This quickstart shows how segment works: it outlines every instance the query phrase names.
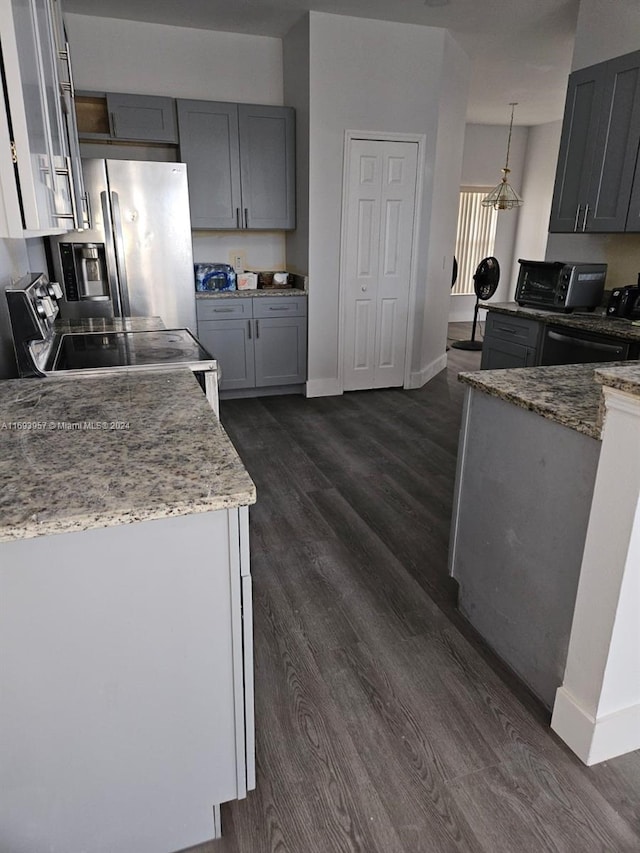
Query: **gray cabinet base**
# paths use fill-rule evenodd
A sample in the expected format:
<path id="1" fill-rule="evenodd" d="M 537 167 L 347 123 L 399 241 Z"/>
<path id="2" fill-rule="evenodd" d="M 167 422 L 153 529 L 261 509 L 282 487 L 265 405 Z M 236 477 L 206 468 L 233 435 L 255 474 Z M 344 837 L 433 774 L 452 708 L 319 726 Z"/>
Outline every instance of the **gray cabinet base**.
<path id="1" fill-rule="evenodd" d="M 305 394 L 305 384 L 296 384 L 294 385 L 287 385 L 266 387 L 242 389 L 233 389 L 225 391 L 219 392 L 219 400 L 257 397 L 299 394 Z"/>

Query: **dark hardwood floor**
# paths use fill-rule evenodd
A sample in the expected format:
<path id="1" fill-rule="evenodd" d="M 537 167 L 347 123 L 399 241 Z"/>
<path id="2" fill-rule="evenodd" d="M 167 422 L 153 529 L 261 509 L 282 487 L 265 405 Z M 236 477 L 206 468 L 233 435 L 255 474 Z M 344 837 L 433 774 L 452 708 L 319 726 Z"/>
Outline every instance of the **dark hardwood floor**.
<path id="1" fill-rule="evenodd" d="M 627 756 L 586 769 L 548 728 L 548 713 L 486 647 L 455 609 L 455 590 L 447 574 L 447 552 L 463 387 L 455 380 L 458 370 L 478 368 L 480 354 L 450 349 L 448 368 L 421 389 L 355 392 L 332 398 L 277 397 L 223 402 L 221 419 L 256 483 L 259 501 L 251 510 L 258 786 L 245 800 L 222 806 L 223 840 L 193 848 L 193 853 L 468 853 L 620 853 L 640 850 L 640 753 Z M 467 338 L 469 326 L 450 326 L 451 335 Z"/>

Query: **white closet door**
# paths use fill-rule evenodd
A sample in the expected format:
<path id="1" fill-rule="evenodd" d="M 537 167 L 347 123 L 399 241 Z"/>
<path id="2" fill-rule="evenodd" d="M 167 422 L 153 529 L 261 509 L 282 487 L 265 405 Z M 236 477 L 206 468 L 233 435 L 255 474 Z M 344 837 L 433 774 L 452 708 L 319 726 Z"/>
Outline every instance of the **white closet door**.
<path id="1" fill-rule="evenodd" d="M 403 385 L 408 314 L 409 283 L 414 224 L 418 144 L 386 141 L 353 140 L 351 144 L 347 212 L 347 243 L 345 277 L 344 369 L 343 382 L 345 391 Z"/>

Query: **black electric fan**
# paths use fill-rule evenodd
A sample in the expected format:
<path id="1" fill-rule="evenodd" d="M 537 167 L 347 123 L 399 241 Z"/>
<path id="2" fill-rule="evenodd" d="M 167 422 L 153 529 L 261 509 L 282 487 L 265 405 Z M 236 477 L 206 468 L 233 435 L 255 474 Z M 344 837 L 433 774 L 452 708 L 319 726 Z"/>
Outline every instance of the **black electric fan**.
<path id="1" fill-rule="evenodd" d="M 482 260 L 478 266 L 473 277 L 476 299 L 471 339 L 452 342 L 451 346 L 455 348 L 478 351 L 482 349 L 482 342 L 475 340 L 478 313 L 480 300 L 488 300 L 493 296 L 498 286 L 500 275 L 500 268 L 498 260 L 494 257 L 487 257 Z"/>

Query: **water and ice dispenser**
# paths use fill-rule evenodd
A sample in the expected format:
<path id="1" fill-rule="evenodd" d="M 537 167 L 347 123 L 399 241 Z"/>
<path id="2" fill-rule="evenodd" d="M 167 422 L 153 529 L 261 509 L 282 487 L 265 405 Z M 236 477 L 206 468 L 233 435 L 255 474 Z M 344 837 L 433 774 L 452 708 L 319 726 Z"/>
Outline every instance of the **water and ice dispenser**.
<path id="1" fill-rule="evenodd" d="M 67 302 L 88 301 L 110 301 L 110 291 L 107 276 L 105 253 L 105 247 L 103 243 L 61 243 L 57 247 L 60 253 L 63 283 Z"/>

